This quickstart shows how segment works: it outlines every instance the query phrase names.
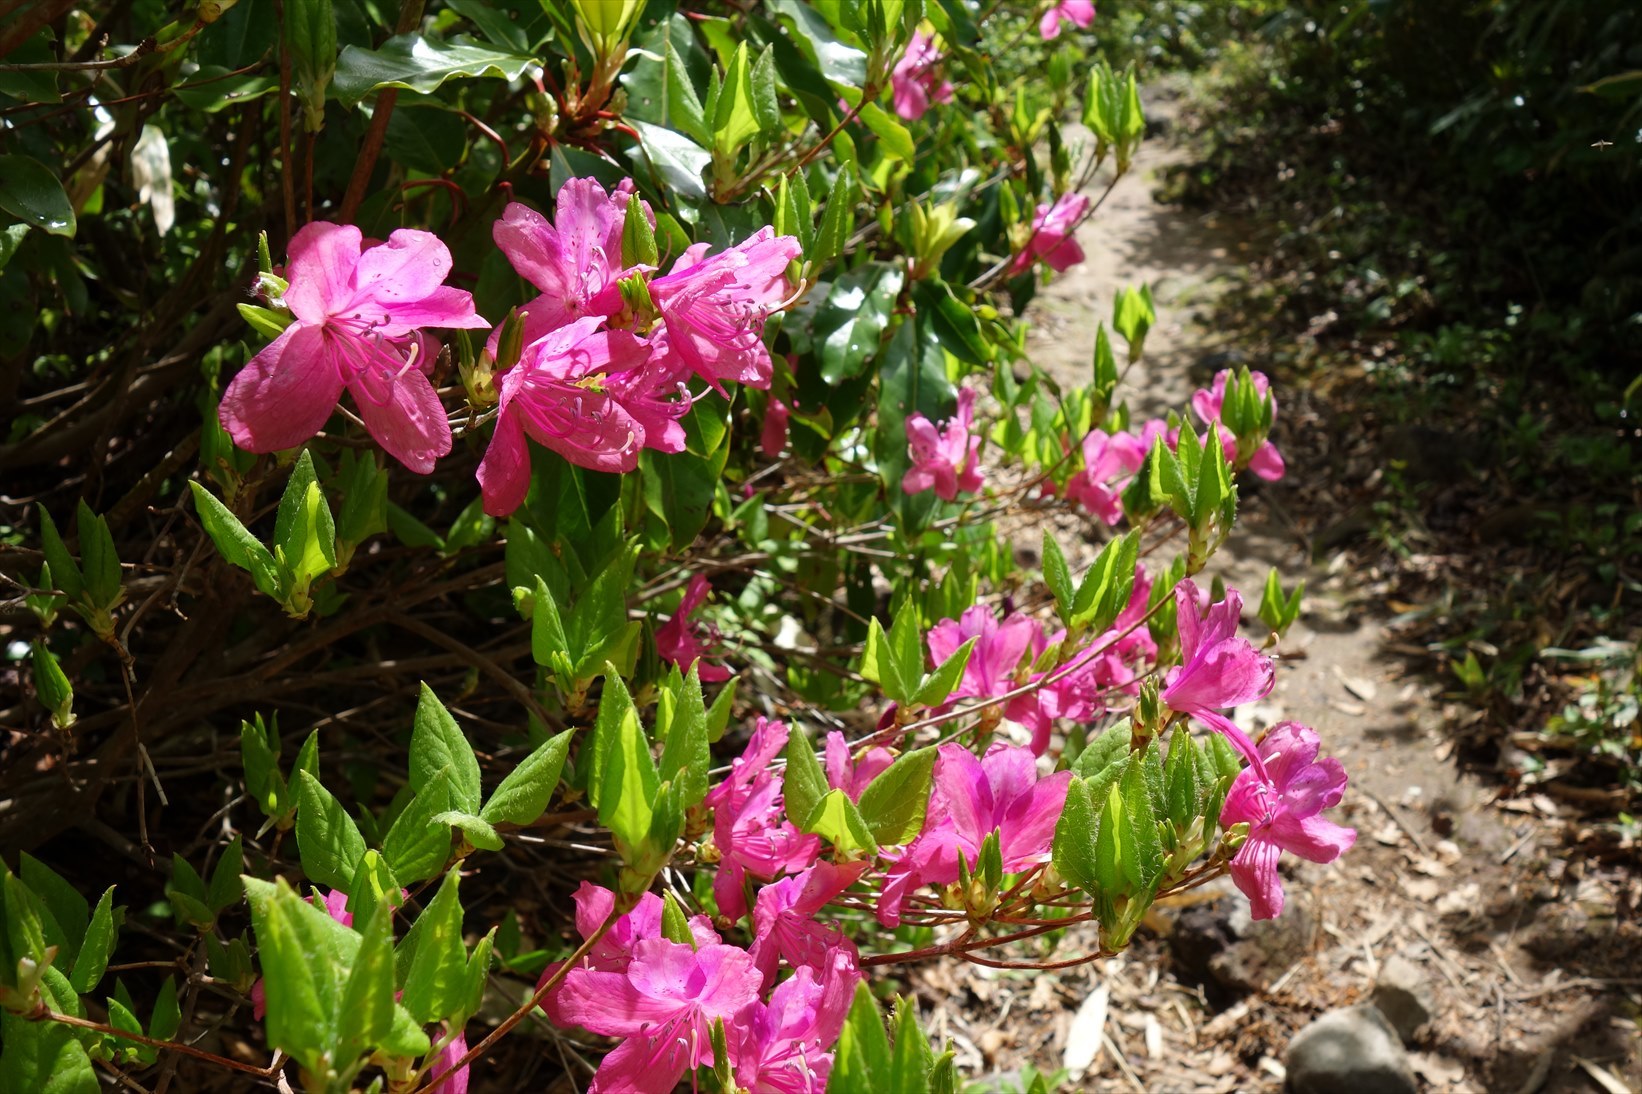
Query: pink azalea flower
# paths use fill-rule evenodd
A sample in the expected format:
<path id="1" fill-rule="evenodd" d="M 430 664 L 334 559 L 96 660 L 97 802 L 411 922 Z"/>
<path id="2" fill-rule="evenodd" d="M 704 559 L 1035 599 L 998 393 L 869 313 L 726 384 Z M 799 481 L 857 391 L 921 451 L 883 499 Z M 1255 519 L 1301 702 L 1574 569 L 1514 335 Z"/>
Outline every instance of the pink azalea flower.
<path id="1" fill-rule="evenodd" d="M 747 914 L 744 880 L 749 876 L 767 882 L 785 873 L 799 872 L 814 863 L 820 850 L 820 838 L 800 832 L 783 814 L 783 779 L 771 765 L 786 746 L 790 731 L 784 723 L 759 718 L 743 755 L 733 761 L 730 775 L 710 790 L 702 803 L 713 811 L 713 841 L 722 859 L 714 883 L 714 894 L 722 915 L 734 920 Z"/>
<path id="2" fill-rule="evenodd" d="M 1191 405 L 1198 417 L 1207 424 L 1219 423 L 1228 383 L 1232 376 L 1230 369 L 1218 371 L 1210 389 L 1198 389 L 1192 396 Z M 1279 480 L 1285 475 L 1285 463 L 1278 449 L 1268 438 L 1262 442 L 1249 459 L 1249 469 L 1261 478 L 1271 482 Z M 1238 444 L 1236 438 L 1224 424 L 1220 423 L 1217 427 L 1227 460 L 1234 463 L 1238 460 Z M 1251 371 L 1250 376 L 1257 392 L 1263 397 L 1270 391 L 1269 379 L 1262 371 Z M 1273 425 L 1276 421 L 1276 405 L 1273 401 Z"/>
<path id="3" fill-rule="evenodd" d="M 1249 835 L 1230 862 L 1232 880 L 1249 899 L 1253 919 L 1273 919 L 1283 911 L 1284 893 L 1276 865 L 1283 849 L 1317 863 L 1331 862 L 1355 843 L 1355 831 L 1325 819 L 1319 814 L 1339 803 L 1348 780 L 1339 761 L 1331 757 L 1318 760 L 1319 738 L 1312 728 L 1293 722 L 1282 722 L 1260 743 L 1264 774 L 1250 766 L 1239 773 L 1229 792 L 1220 818 L 1223 825 L 1249 823 Z"/>
<path id="4" fill-rule="evenodd" d="M 1082 449 L 1085 466 L 1067 482 L 1066 496 L 1109 525 L 1116 525 L 1123 517 L 1121 493 L 1144 461 L 1147 449 L 1140 437 L 1127 433 L 1108 434 L 1101 429 L 1093 429 L 1083 438 Z"/>
<path id="5" fill-rule="evenodd" d="M 542 293 L 523 307 L 523 343 L 527 345 L 551 331 L 586 316 L 614 316 L 625 307 L 617 282 L 638 268 L 623 268 L 621 242 L 629 197 L 634 187 L 626 179 L 610 194 L 593 178 L 573 178 L 564 183 L 556 197 L 553 222 L 521 203 L 510 203 L 493 226 L 493 238 L 518 273 Z M 654 219 L 647 205 L 643 209 L 653 225 Z"/>
<path id="6" fill-rule="evenodd" d="M 429 1069 L 427 1090 L 436 1090 L 443 1094 L 467 1094 L 469 1082 L 467 1065 L 455 1068 L 456 1063 L 467 1053 L 468 1049 L 464 1034 L 459 1032 L 440 1052 Z"/>
<path id="7" fill-rule="evenodd" d="M 753 909 L 754 939 L 750 952 L 767 985 L 775 978 L 779 959 L 783 958 L 794 968 L 810 967 L 823 970 L 831 955 L 843 950 L 853 959 L 857 952 L 855 945 L 840 930 L 815 922 L 815 915 L 858 880 L 871 864 L 865 860 L 842 865 L 820 861 L 798 874 L 760 888 Z"/>
<path id="8" fill-rule="evenodd" d="M 430 232 L 396 229 L 385 244 L 363 250 L 359 228 L 316 221 L 300 229 L 290 243 L 285 301 L 296 321 L 241 369 L 225 390 L 219 411 L 221 423 L 241 449 L 262 453 L 294 448 L 317 434 L 335 409 L 343 389 L 349 390 L 368 430 L 385 450 L 415 473 L 427 474 L 452 445 L 447 416 L 428 378 L 433 362 L 417 335 L 425 327 L 480 328 L 490 325 L 475 313 L 470 293 L 442 285 L 452 266 L 448 248 Z"/>
<path id="9" fill-rule="evenodd" d="M 858 760 L 854 760 L 848 744 L 842 732 L 832 731 L 827 734 L 825 742 L 825 771 L 830 788 L 843 790 L 852 801 L 859 802 L 861 795 L 875 777 L 890 766 L 894 758 L 888 749 L 882 746 L 873 746 Z"/>
<path id="10" fill-rule="evenodd" d="M 636 467 L 641 447 L 682 451 L 684 436 L 677 419 L 690 409 L 688 394 L 676 376 L 654 363 L 649 347 L 629 332 L 599 330 L 602 318 L 586 316 L 554 330 L 526 346 L 517 365 L 502 373 L 498 382 L 499 410 L 494 435 L 477 473 L 488 515 L 507 516 L 523 503 L 530 485 L 530 460 L 526 436 L 579 466 L 607 472 L 626 472 Z"/>
<path id="11" fill-rule="evenodd" d="M 596 942 L 581 962 L 581 967 L 603 971 L 624 972 L 631 962 L 634 948 L 640 941 L 662 937 L 663 900 L 653 893 L 645 892 L 631 910 L 617 918 L 611 928 Z M 584 880 L 574 894 L 576 928 L 583 939 L 593 936 L 615 907 L 615 893 Z M 706 916 L 698 915 L 688 921 L 697 947 L 722 942 Z M 558 1001 L 562 982 L 543 999 L 542 1008 L 555 1023 L 570 1026 L 574 1021 L 565 1014 Z M 544 970 L 538 982 L 538 988 L 550 979 L 563 963 L 553 963 Z"/>
<path id="12" fill-rule="evenodd" d="M 660 938 L 647 938 L 634 945 L 631 963 L 622 971 L 608 971 L 582 966 L 569 971 L 558 992 L 558 1008 L 569 1021 L 592 1032 L 622 1039 L 600 1065 L 589 1088 L 590 1094 L 670 1094 L 687 1070 L 712 1063 L 711 1032 L 716 1019 L 734 1026 L 738 1015 L 757 1001 L 762 979 L 746 951 L 716 942 L 695 948 Z"/>
<path id="13" fill-rule="evenodd" d="M 951 101 L 954 87 L 949 81 L 940 80 L 935 71 L 944 55 L 935 47 L 933 38 L 921 31 L 916 31 L 902 57 L 894 67 L 891 77 L 893 109 L 902 118 L 913 121 L 920 119 L 927 111 L 931 102 L 946 103 Z"/>
<path id="14" fill-rule="evenodd" d="M 727 1027 L 736 1088 L 754 1094 L 824 1094 L 835 1054 L 831 1051 L 838 1040 L 861 978 L 852 950 L 837 949 L 824 956 L 819 965 L 799 967 L 795 974 L 775 988 L 767 1003 L 756 1003 L 740 1015 L 734 1027 Z"/>
<path id="15" fill-rule="evenodd" d="M 721 391 L 723 381 L 732 380 L 754 387 L 768 388 L 774 368 L 763 338 L 764 321 L 793 293 L 786 271 L 791 262 L 801 257 L 801 243 L 793 236 L 775 236 L 772 228 L 764 227 L 735 247 L 708 258 L 706 243 L 697 243 L 684 252 L 667 275 L 650 281 L 650 296 L 665 323 L 666 347 L 682 364 Z"/>
<path id="16" fill-rule="evenodd" d="M 1219 710 L 1264 698 L 1275 684 L 1272 660 L 1258 652 L 1250 642 L 1236 635 L 1243 600 L 1237 591 L 1228 589 L 1225 599 L 1200 612 L 1201 595 L 1193 581 L 1183 580 L 1175 589 L 1182 664 L 1167 671 L 1161 700 L 1172 709 L 1187 713 L 1222 733 L 1258 770 L 1264 761 L 1247 735 Z"/>
<path id="17" fill-rule="evenodd" d="M 664 661 L 677 666 L 685 674 L 692 664 L 696 664 L 699 678 L 703 683 L 728 680 L 733 674 L 727 667 L 707 662 L 705 658 L 722 643 L 716 628 L 710 624 L 694 622 L 690 618 L 706 600 L 710 587 L 708 579 L 702 574 L 692 576 L 679 606 L 666 623 L 656 629 L 655 638 L 658 656 Z"/>
<path id="18" fill-rule="evenodd" d="M 942 663 L 970 638 L 977 639 L 962 676 L 950 698 L 989 698 L 1006 693 L 1016 686 L 1014 674 L 1027 651 L 1041 652 L 1044 647 L 1043 629 L 1036 621 L 1018 612 L 1012 613 L 1000 621 L 991 609 L 983 605 L 976 605 L 965 610 L 959 620 L 943 619 L 929 631 L 927 641 L 934 665 Z"/>
<path id="19" fill-rule="evenodd" d="M 1075 24 L 1079 29 L 1087 29 L 1093 22 L 1096 13 L 1093 0 L 1063 0 L 1055 3 L 1044 13 L 1039 26 L 1042 39 L 1051 40 L 1059 36 L 1062 20 Z"/>
<path id="20" fill-rule="evenodd" d="M 1026 271 L 1040 257 L 1057 273 L 1085 260 L 1085 255 L 1074 234 L 1076 227 L 1086 214 L 1090 203 L 1085 194 L 1065 193 L 1052 204 L 1038 204 L 1032 227 L 1032 235 L 1025 250 L 1017 254 L 1010 271 L 1016 274 Z"/>
<path id="21" fill-rule="evenodd" d="M 786 447 L 789 431 L 790 409 L 785 403 L 772 397 L 768 402 L 761 433 L 761 451 L 768 457 L 772 459 L 778 458 Z"/>
<path id="22" fill-rule="evenodd" d="M 877 913 L 880 922 L 891 927 L 899 925 L 901 908 L 910 890 L 926 884 L 946 885 L 959 879 L 958 857 L 961 853 L 972 868 L 976 864 L 983 840 L 997 830 L 1005 872 L 1019 872 L 1047 861 L 1056 823 L 1063 808 L 1071 773 L 1065 770 L 1040 779 L 1030 749 L 997 743 L 979 760 L 963 746 L 950 743 L 939 746 L 925 827 L 888 871 Z"/>
<path id="23" fill-rule="evenodd" d="M 958 492 L 972 493 L 981 489 L 982 479 L 978 454 L 981 443 L 980 435 L 970 437 L 976 395 L 971 388 L 960 388 L 956 415 L 945 422 L 944 434 L 923 415 L 915 412 L 906 419 L 906 429 L 912 465 L 901 482 L 904 492 L 912 495 L 932 488 L 942 500 L 955 501 Z"/>

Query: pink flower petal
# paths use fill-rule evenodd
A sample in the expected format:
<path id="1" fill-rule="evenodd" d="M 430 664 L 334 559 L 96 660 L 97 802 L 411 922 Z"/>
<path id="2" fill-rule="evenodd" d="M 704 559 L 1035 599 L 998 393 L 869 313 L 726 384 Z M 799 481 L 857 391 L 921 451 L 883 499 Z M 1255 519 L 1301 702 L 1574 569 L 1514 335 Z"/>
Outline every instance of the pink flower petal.
<path id="1" fill-rule="evenodd" d="M 448 419 L 429 378 L 414 368 L 391 380 L 368 369 L 349 386 L 362 419 L 370 433 L 387 452 L 416 474 L 429 474 L 439 458 L 449 453 L 452 442 Z"/>
<path id="2" fill-rule="evenodd" d="M 320 327 L 294 324 L 260 352 L 234 377 L 225 391 L 219 409 L 219 419 L 236 444 L 246 451 L 264 453 L 293 448 L 312 438 L 332 415 L 344 383 L 328 352 Z"/>
<path id="3" fill-rule="evenodd" d="M 289 286 L 283 301 L 303 323 L 318 324 L 353 295 L 353 277 L 361 255 L 362 237 L 358 227 L 314 221 L 298 231 L 289 244 L 286 276 Z"/>

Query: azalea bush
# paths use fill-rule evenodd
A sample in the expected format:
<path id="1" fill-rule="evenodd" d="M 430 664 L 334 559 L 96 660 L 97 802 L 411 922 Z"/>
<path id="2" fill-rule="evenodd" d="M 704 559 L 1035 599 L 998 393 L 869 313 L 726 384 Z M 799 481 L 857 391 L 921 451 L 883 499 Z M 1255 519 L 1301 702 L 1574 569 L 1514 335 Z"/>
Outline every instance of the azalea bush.
<path id="1" fill-rule="evenodd" d="M 312 1089 L 458 1090 L 542 1055 L 518 1035 L 539 1022 L 581 1047 L 595 1090 L 954 1090 L 961 1078 L 905 998 L 882 1007 L 891 968 L 934 959 L 1038 970 L 1071 968 L 1124 950 L 1154 900 L 1229 875 L 1261 919 L 1282 912 L 1281 853 L 1329 862 L 1354 836 L 1325 818 L 1347 779 L 1310 728 L 1287 722 L 1256 736 L 1227 713 L 1273 690 L 1271 647 L 1301 607 L 1274 572 L 1258 604 L 1264 647 L 1240 633 L 1243 597 L 1203 574 L 1234 525 L 1240 477 L 1280 478 L 1276 392 L 1259 371 L 1225 372 L 1165 419 L 1132 421 L 1120 385 L 1156 316 L 1140 284 L 1088 319 L 1089 383 L 1066 386 L 1034 367 L 1023 349 L 1036 287 L 1085 257 L 1074 232 L 1130 165 L 1145 122 L 1136 79 L 1083 52 L 1094 6 L 1074 0 L 1027 13 L 950 0 L 761 5 L 408 3 L 396 16 L 346 0 L 239 1 L 149 25 L 147 8 L 101 23 L 37 11 L 6 31 L 5 111 L 18 147 L 0 159 L 6 299 L 35 310 L 9 347 L 21 414 L 1 454 L 39 501 L 14 517 L 12 678 L 28 682 L 8 749 L 0 833 L 21 854 L 0 875 L 0 1087 L 92 1090 L 103 1072 L 157 1085 L 261 1081 Z M 1041 74 L 1002 81 L 990 55 L 1041 50 Z M 141 254 L 152 269 L 121 272 L 85 239 Z M 1040 529 L 1051 514 L 1082 514 L 1087 540 Z M 123 856 L 122 873 L 74 849 L 90 839 Z M 1029 571 L 1009 545 L 1024 536 L 1042 553 Z"/>

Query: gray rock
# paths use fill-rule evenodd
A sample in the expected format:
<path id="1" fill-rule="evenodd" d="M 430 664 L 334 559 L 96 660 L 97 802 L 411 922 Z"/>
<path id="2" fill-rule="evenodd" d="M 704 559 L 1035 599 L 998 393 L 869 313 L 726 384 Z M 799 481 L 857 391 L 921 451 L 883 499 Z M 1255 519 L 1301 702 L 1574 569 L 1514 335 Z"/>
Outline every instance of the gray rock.
<path id="1" fill-rule="evenodd" d="M 1412 1044 L 1416 1030 L 1434 1015 L 1435 998 L 1428 981 L 1418 966 L 1400 956 L 1393 956 L 1382 965 L 1371 998 L 1374 1005 L 1387 1019 L 1405 1044 Z"/>
<path id="2" fill-rule="evenodd" d="M 1285 1061 L 1288 1094 L 1417 1094 L 1418 1088 L 1396 1031 L 1376 1007 L 1368 1004 L 1330 1011 L 1297 1033 L 1289 1045 Z"/>

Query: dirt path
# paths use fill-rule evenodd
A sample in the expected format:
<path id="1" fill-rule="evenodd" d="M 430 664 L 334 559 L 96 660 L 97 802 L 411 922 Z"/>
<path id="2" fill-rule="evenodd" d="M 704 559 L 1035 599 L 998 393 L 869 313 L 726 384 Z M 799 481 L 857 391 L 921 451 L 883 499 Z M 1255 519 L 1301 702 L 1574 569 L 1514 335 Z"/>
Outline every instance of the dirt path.
<path id="1" fill-rule="evenodd" d="M 1638 978 L 1637 935 L 1614 906 L 1638 897 L 1559 859 L 1564 821 L 1546 798 L 1496 803 L 1493 787 L 1459 775 L 1443 736 L 1440 688 L 1403 674 L 1403 660 L 1388 648 L 1387 606 L 1370 575 L 1343 554 L 1314 560 L 1300 512 L 1308 454 L 1289 445 L 1281 420 L 1276 438 L 1292 472 L 1284 482 L 1245 489 L 1239 531 L 1210 568 L 1244 593 L 1250 621 L 1268 569 L 1276 565 L 1286 584 L 1307 578 L 1306 612 L 1281 647 L 1277 688 L 1268 702 L 1237 712 L 1251 730 L 1288 718 L 1314 726 L 1352 779 L 1335 819 L 1358 828 L 1358 845 L 1337 864 L 1320 868 L 1284 857 L 1290 907 L 1274 924 L 1250 924 L 1238 895 L 1161 912 L 1130 953 L 1103 966 L 1056 975 L 994 973 L 985 969 L 929 969 L 921 983 L 938 1032 L 950 1035 L 966 1072 L 1003 1087 L 1026 1063 L 1053 1072 L 1081 1047 L 1100 1053 L 1073 1089 L 1151 1091 L 1280 1089 L 1288 1038 L 1322 1012 L 1367 1000 L 1392 958 L 1432 1012 L 1409 1052 L 1423 1090 L 1600 1090 L 1601 1074 L 1642 1089 L 1636 1047 L 1641 998 Z M 1054 281 L 1036 301 L 1028 356 L 1067 385 L 1087 383 L 1095 322 L 1108 317 L 1118 288 L 1150 282 L 1159 318 L 1122 392 L 1138 419 L 1179 407 L 1237 354 L 1199 320 L 1251 244 L 1238 225 L 1154 202 L 1157 174 L 1186 154 L 1166 138 L 1145 141 L 1135 166 L 1079 235 L 1089 260 Z M 1284 416 L 1306 413 L 1306 402 L 1278 386 Z"/>

